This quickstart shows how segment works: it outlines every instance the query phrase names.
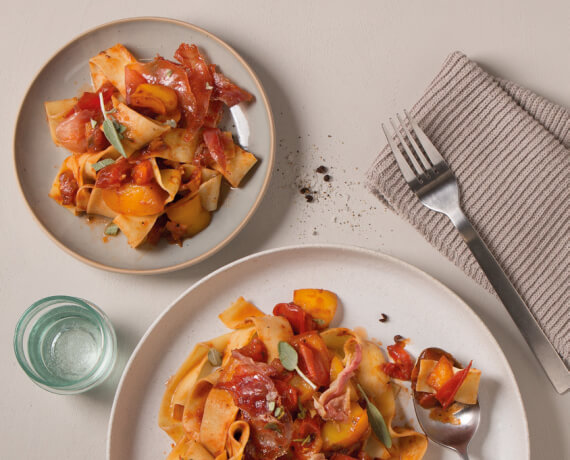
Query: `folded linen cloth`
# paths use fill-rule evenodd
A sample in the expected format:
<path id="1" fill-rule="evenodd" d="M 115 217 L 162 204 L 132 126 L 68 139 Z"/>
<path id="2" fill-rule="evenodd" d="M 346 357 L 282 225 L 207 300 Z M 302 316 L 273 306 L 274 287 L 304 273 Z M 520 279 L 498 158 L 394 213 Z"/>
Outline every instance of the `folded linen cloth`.
<path id="1" fill-rule="evenodd" d="M 570 118 L 567 110 L 511 82 L 497 79 L 458 51 L 448 57 L 439 73 L 410 112 L 448 163 L 458 179 L 462 208 L 497 259 L 531 310 L 547 336 L 566 363 L 570 367 L 570 302 L 568 289 L 570 254 L 569 230 L 570 212 Z M 367 174 L 367 186 L 398 214 L 415 226 L 428 241 L 470 276 L 489 290 L 495 292 L 461 237 L 447 217 L 423 206 L 406 184 L 387 145 L 377 157 Z"/>

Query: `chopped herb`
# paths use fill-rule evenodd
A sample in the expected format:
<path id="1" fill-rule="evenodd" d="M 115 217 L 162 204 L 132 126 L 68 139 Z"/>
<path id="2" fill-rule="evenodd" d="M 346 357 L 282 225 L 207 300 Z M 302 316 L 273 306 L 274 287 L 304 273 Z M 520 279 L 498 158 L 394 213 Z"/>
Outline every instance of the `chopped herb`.
<path id="1" fill-rule="evenodd" d="M 313 440 L 313 433 L 309 433 L 305 438 L 301 438 L 293 439 L 293 442 L 299 442 L 303 446 L 312 442 Z"/>
<path id="2" fill-rule="evenodd" d="M 304 419 L 306 416 L 306 410 L 304 406 L 302 404 L 300 400 L 298 402 L 299 413 L 298 411 L 297 418 L 302 419 Z"/>
<path id="3" fill-rule="evenodd" d="M 205 85 L 206 90 L 212 90 L 213 88 L 212 84 L 211 86 L 207 81 Z"/>
<path id="4" fill-rule="evenodd" d="M 274 416 L 279 419 L 284 415 L 284 411 L 282 407 L 279 406 L 275 409 Z"/>
<path id="5" fill-rule="evenodd" d="M 167 76 L 165 77 L 169 77 L 171 76 L 173 72 L 172 69 L 168 69 L 165 74 Z"/>
<path id="6" fill-rule="evenodd" d="M 169 119 L 164 122 L 164 123 L 172 128 L 176 128 L 177 124 L 175 120 L 171 119 Z"/>
<path id="7" fill-rule="evenodd" d="M 92 165 L 92 168 L 97 172 L 105 167 L 110 165 L 114 163 L 115 162 L 113 159 L 107 158 L 97 162 Z"/>
<path id="8" fill-rule="evenodd" d="M 114 223 L 111 223 L 107 225 L 104 231 L 105 234 L 110 236 L 114 236 L 118 234 L 119 230 L 119 229 L 118 225 Z"/>
<path id="9" fill-rule="evenodd" d="M 313 318 L 313 320 L 317 325 L 321 326 L 325 326 L 326 323 L 324 319 L 320 318 Z"/>
<path id="10" fill-rule="evenodd" d="M 97 125 L 97 121 L 93 119 L 90 119 L 90 123 L 92 128 L 94 129 Z"/>
<path id="11" fill-rule="evenodd" d="M 273 422 L 272 422 L 265 424 L 265 429 L 267 429 L 280 433 L 282 433 L 282 431 L 280 427 L 277 423 Z"/>
<path id="12" fill-rule="evenodd" d="M 125 131 L 118 132 L 116 127 L 115 122 L 120 126 L 123 126 L 115 120 L 111 120 L 107 115 L 113 111 L 106 111 L 105 108 L 102 93 L 99 93 L 100 102 L 101 108 L 104 118 L 103 127 L 103 131 L 107 139 L 113 146 L 122 156 L 126 158 L 127 156 L 123 146 L 121 142 L 122 134 Z"/>
<path id="13" fill-rule="evenodd" d="M 378 409 L 368 398 L 362 387 L 358 383 L 357 385 L 358 389 L 365 400 L 367 405 L 367 413 L 369 421 L 373 431 L 376 436 L 386 447 L 386 448 L 390 449 L 392 445 L 392 440 L 384 419 L 381 413 Z"/>
<path id="14" fill-rule="evenodd" d="M 269 401 L 267 405 L 268 410 L 271 412 L 273 412 L 275 409 L 276 404 L 275 401 Z"/>
<path id="15" fill-rule="evenodd" d="M 280 341 L 278 345 L 279 357 L 280 360 L 285 369 L 291 371 L 295 370 L 310 386 L 313 390 L 317 390 L 317 386 L 299 369 L 298 364 L 298 355 L 295 349 L 288 343 L 284 341 Z"/>
<path id="16" fill-rule="evenodd" d="M 213 348 L 210 348 L 208 352 L 208 359 L 211 365 L 214 366 L 220 366 L 222 363 L 222 358 L 220 353 L 217 349 Z"/>

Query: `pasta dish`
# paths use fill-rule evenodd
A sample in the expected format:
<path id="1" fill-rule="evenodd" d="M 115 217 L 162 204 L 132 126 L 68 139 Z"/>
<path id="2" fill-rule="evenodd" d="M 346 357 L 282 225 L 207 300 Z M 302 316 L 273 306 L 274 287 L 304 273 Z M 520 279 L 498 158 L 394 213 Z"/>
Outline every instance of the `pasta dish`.
<path id="1" fill-rule="evenodd" d="M 241 297 L 218 316 L 232 332 L 196 345 L 179 369 L 168 381 L 159 412 L 158 423 L 174 442 L 167 460 L 225 460 L 293 458 L 304 460 L 319 460 L 422 459 L 427 448 L 427 437 L 406 426 L 395 424 L 399 409 L 395 398 L 402 380 L 410 380 L 414 364 L 404 347 L 406 341 L 399 341 L 387 348 L 393 362 L 388 362 L 377 341 L 368 339 L 363 331 L 329 326 L 336 312 L 338 300 L 334 292 L 318 289 L 299 289 L 294 292 L 293 302 L 276 304 L 271 315 L 267 315 Z"/>
<path id="2" fill-rule="evenodd" d="M 205 58 L 196 46 L 182 43 L 174 54 L 175 62 L 159 56 L 148 62 L 138 61 L 123 45 L 117 44 L 88 60 L 94 90 L 85 92 L 80 97 L 46 102 L 45 109 L 53 142 L 69 151 L 54 180 L 49 196 L 76 215 L 83 214 L 102 216 L 111 220 L 104 232 L 109 237 L 123 231 L 130 246 L 135 248 L 146 242 L 156 244 L 162 237 L 181 245 L 184 239 L 196 235 L 210 224 L 212 212 L 218 208 L 222 178 L 232 187 L 237 187 L 257 161 L 255 156 L 241 148 L 234 140 L 231 133 L 219 128 L 225 108 L 253 100 L 253 96 L 233 83 Z"/>

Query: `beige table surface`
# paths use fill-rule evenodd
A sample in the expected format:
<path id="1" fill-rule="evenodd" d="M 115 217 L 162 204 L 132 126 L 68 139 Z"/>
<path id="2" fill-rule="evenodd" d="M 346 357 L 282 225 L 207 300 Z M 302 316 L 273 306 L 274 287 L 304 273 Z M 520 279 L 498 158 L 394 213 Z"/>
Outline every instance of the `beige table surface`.
<path id="1" fill-rule="evenodd" d="M 3 68 L 0 73 L 2 152 L 0 208 L 0 315 L 0 459 L 104 459 L 107 424 L 116 385 L 127 358 L 148 326 L 170 302 L 195 281 L 222 265 L 257 251 L 286 245 L 322 242 L 358 245 L 398 257 L 428 272 L 459 294 L 486 323 L 504 350 L 518 381 L 528 416 L 532 459 L 570 459 L 570 395 L 556 395 L 502 306 L 431 247 L 412 227 L 388 210 L 363 188 L 363 175 L 384 141 L 378 123 L 414 103 L 450 51 L 461 50 L 501 77 L 512 79 L 559 103 L 570 106 L 570 73 L 569 44 L 570 4 L 567 0 L 389 1 L 244 1 L 56 0 L 49 2 L 21 0 L 1 3 L 0 43 Z M 233 243 L 205 262 L 185 270 L 160 276 L 144 277 L 113 274 L 88 267 L 60 250 L 38 227 L 25 206 L 15 180 L 12 163 L 12 137 L 16 114 L 29 84 L 46 59 L 80 33 L 104 22 L 134 16 L 165 16 L 194 23 L 221 37 L 241 53 L 261 78 L 274 109 L 278 143 L 276 169 L 268 194 L 255 216 Z M 96 390 L 77 396 L 55 396 L 32 384 L 18 366 L 12 351 L 13 328 L 22 310 L 37 299 L 58 292 L 90 299 L 107 312 L 118 331 L 120 358 L 112 378 Z M 314 169 L 321 164 L 329 166 L 333 180 L 324 190 L 333 198 L 307 204 L 294 183 L 315 179 Z"/>

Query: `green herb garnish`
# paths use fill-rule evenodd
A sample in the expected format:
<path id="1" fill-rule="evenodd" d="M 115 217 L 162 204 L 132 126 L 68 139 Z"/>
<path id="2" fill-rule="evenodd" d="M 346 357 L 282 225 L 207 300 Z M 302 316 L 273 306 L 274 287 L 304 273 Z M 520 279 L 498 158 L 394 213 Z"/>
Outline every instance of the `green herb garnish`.
<path id="1" fill-rule="evenodd" d="M 282 407 L 278 406 L 275 410 L 274 412 L 274 416 L 279 419 L 284 415 L 284 411 Z"/>
<path id="2" fill-rule="evenodd" d="M 213 348 L 210 348 L 208 352 L 208 359 L 211 365 L 214 366 L 220 366 L 222 363 L 222 358 L 220 353 L 217 349 Z"/>
<path id="3" fill-rule="evenodd" d="M 97 172 L 105 167 L 114 163 L 115 162 L 113 159 L 107 158 L 97 162 L 92 165 L 92 168 Z"/>
<path id="4" fill-rule="evenodd" d="M 299 369 L 298 364 L 298 355 L 295 349 L 288 343 L 284 341 L 278 343 L 279 358 L 285 369 L 291 371 L 295 370 L 310 386 L 313 390 L 317 390 L 317 386 Z"/>
<path id="5" fill-rule="evenodd" d="M 326 323 L 324 319 L 320 318 L 313 318 L 313 320 L 316 324 L 320 326 L 324 326 Z"/>
<path id="6" fill-rule="evenodd" d="M 282 433 L 282 431 L 280 427 L 277 423 L 273 422 L 269 422 L 271 423 L 267 423 L 264 428 L 267 429 L 280 433 Z"/>
<path id="7" fill-rule="evenodd" d="M 276 404 L 275 401 L 269 401 L 267 407 L 270 412 L 273 412 L 275 409 Z"/>
<path id="8" fill-rule="evenodd" d="M 304 419 L 306 416 L 306 410 L 304 406 L 302 404 L 300 400 L 298 402 L 299 413 L 298 411 L 297 418 L 300 419 Z"/>
<path id="9" fill-rule="evenodd" d="M 205 85 L 206 90 L 212 90 L 213 88 L 212 84 L 211 86 L 207 81 Z"/>
<path id="10" fill-rule="evenodd" d="M 304 446 L 307 444 L 311 443 L 313 440 L 313 433 L 310 433 L 304 438 L 293 439 L 293 442 L 297 442 L 301 443 L 302 446 Z"/>
<path id="11" fill-rule="evenodd" d="M 365 400 L 367 405 L 367 415 L 374 433 L 379 440 L 386 446 L 386 448 L 390 449 L 392 445 L 392 440 L 384 419 L 381 413 L 378 409 L 368 398 L 362 387 L 358 383 L 357 385 L 358 389 Z"/>
<path id="12" fill-rule="evenodd" d="M 127 128 L 116 120 L 116 119 L 113 118 L 112 121 L 114 127 L 118 134 L 120 139 L 122 140 L 123 138 L 123 134 L 126 130 Z"/>
<path id="13" fill-rule="evenodd" d="M 110 236 L 114 236 L 118 234 L 119 230 L 119 226 L 118 225 L 114 223 L 111 223 L 107 225 L 104 231 L 105 234 Z"/>
<path id="14" fill-rule="evenodd" d="M 115 110 L 109 111 L 105 110 L 104 102 L 102 93 L 99 93 L 100 103 L 102 112 L 104 117 L 103 125 L 103 131 L 107 139 L 113 146 L 122 156 L 126 158 L 127 156 L 123 146 L 121 142 L 122 134 L 126 129 L 117 128 L 115 123 L 120 126 L 123 126 L 114 119 L 112 121 L 107 115 Z"/>
<path id="15" fill-rule="evenodd" d="M 176 128 L 177 124 L 175 120 L 171 119 L 169 119 L 164 122 L 164 123 L 172 128 Z"/>
<path id="16" fill-rule="evenodd" d="M 168 69 L 165 74 L 167 76 L 165 77 L 170 77 L 173 73 L 172 69 Z"/>
<path id="17" fill-rule="evenodd" d="M 93 129 L 96 128 L 97 124 L 97 121 L 93 119 L 90 119 L 90 122 L 91 126 Z"/>

